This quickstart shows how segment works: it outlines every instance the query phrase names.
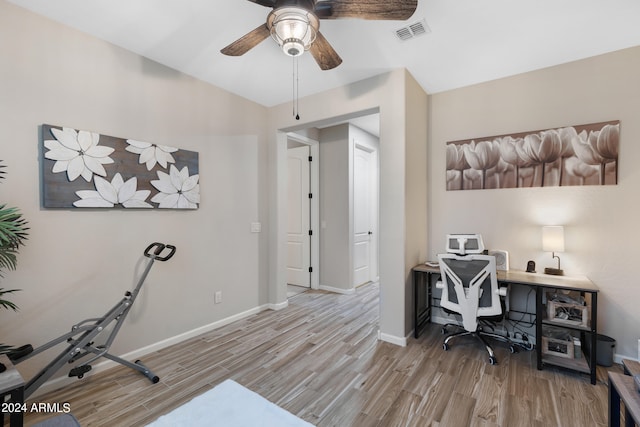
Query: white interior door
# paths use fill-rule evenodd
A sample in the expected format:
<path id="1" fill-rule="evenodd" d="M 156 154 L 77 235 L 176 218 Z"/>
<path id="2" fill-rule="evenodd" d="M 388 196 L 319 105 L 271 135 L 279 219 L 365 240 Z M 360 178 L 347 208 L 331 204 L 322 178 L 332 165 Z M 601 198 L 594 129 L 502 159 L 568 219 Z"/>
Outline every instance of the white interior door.
<path id="1" fill-rule="evenodd" d="M 354 148 L 353 186 L 354 240 L 353 262 L 354 268 L 354 286 L 358 286 L 375 279 L 377 275 L 376 252 L 374 232 L 376 224 L 375 210 L 375 157 L 373 152 L 357 145 Z"/>
<path id="2" fill-rule="evenodd" d="M 310 203 L 309 194 L 310 190 L 309 173 L 309 146 L 302 146 L 288 149 L 288 238 L 287 243 L 288 251 L 287 274 L 287 283 L 299 286 L 310 287 L 310 238 L 309 234 L 310 226 Z"/>

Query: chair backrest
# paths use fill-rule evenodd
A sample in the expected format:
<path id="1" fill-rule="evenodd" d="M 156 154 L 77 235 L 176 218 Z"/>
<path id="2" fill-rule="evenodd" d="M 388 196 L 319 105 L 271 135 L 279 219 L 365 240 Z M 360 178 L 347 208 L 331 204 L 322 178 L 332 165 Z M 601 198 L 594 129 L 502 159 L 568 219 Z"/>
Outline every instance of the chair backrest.
<path id="1" fill-rule="evenodd" d="M 462 314 L 463 325 L 465 329 L 472 332 L 476 330 L 479 317 L 497 316 L 503 314 L 497 279 L 495 256 L 479 254 L 462 255 L 447 253 L 438 255 L 443 286 L 441 301 L 441 307 Z"/>
<path id="2" fill-rule="evenodd" d="M 459 255 L 474 254 L 482 254 L 484 251 L 484 246 L 481 234 L 450 234 L 445 238 L 447 239 L 446 250 L 447 253 L 454 253 Z"/>

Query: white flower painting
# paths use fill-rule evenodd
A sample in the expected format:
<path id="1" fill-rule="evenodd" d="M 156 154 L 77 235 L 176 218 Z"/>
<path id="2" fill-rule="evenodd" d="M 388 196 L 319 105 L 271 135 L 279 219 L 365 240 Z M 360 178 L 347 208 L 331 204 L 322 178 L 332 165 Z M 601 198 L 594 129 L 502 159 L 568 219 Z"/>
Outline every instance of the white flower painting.
<path id="1" fill-rule="evenodd" d="M 159 171 L 157 172 L 159 180 L 150 181 L 152 185 L 160 191 L 150 201 L 158 203 L 160 208 L 195 209 L 200 201 L 199 186 L 198 182 L 199 175 L 190 175 L 186 166 L 180 171 L 173 165 L 171 165 L 169 174 Z"/>
<path id="2" fill-rule="evenodd" d="M 177 148 L 129 139 L 128 138 L 126 150 L 132 153 L 139 154 L 139 164 L 145 163 L 148 171 L 152 170 L 156 163 L 160 164 L 163 168 L 167 168 L 168 163 L 175 163 L 175 158 L 170 154 L 179 150 Z"/>
<path id="3" fill-rule="evenodd" d="M 100 177 L 95 177 L 95 185 L 96 191 L 90 190 L 82 190 L 75 192 L 80 199 L 72 204 L 77 207 L 113 207 L 119 204 L 126 208 L 152 208 L 153 206 L 145 201 L 150 194 L 150 190 L 137 190 L 137 177 L 132 177 L 125 182 L 120 173 L 116 173 L 112 181 L 110 182 Z"/>
<path id="4" fill-rule="evenodd" d="M 447 190 L 484 189 L 527 187 L 590 185 L 617 185 L 620 121 L 607 122 L 507 135 L 452 142 L 447 143 L 446 154 Z"/>
<path id="5" fill-rule="evenodd" d="M 42 124 L 42 142 L 41 157 L 42 173 L 41 200 L 43 208 L 106 208 L 131 210 L 136 209 L 198 209 L 200 200 L 198 153 L 169 146 L 129 139 L 119 138 L 88 131 Z"/>
<path id="6" fill-rule="evenodd" d="M 100 134 L 84 131 L 79 131 L 69 128 L 56 129 L 52 127 L 51 132 L 55 138 L 54 140 L 44 140 L 44 146 L 49 150 L 45 154 L 45 158 L 56 161 L 51 171 L 55 173 L 66 171 L 69 181 L 74 181 L 81 175 L 87 182 L 91 181 L 93 175 L 107 176 L 103 164 L 110 164 L 114 162 L 109 156 L 114 150 L 113 148 L 99 145 Z"/>

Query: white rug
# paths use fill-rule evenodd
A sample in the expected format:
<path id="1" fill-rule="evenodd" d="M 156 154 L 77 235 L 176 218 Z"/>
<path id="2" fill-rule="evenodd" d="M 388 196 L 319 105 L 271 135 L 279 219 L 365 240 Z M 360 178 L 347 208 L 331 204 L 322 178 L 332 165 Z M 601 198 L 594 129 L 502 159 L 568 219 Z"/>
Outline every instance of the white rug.
<path id="1" fill-rule="evenodd" d="M 313 425 L 297 417 L 250 390 L 231 380 L 227 380 L 212 389 L 159 418 L 147 426 L 160 427 L 193 427 L 210 426 L 233 427 L 312 427 Z"/>

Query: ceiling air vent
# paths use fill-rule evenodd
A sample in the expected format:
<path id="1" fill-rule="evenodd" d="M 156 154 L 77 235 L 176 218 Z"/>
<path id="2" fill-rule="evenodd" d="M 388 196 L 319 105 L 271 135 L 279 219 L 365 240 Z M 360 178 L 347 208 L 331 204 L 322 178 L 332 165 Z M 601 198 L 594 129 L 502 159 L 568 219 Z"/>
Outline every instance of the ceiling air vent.
<path id="1" fill-rule="evenodd" d="M 426 23 L 425 19 L 421 19 L 423 20 L 408 25 L 399 29 L 395 30 L 395 34 L 400 40 L 405 41 L 430 32 L 430 30 Z"/>

